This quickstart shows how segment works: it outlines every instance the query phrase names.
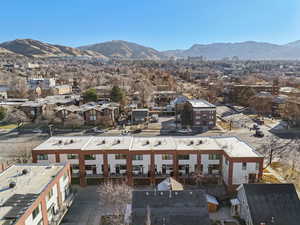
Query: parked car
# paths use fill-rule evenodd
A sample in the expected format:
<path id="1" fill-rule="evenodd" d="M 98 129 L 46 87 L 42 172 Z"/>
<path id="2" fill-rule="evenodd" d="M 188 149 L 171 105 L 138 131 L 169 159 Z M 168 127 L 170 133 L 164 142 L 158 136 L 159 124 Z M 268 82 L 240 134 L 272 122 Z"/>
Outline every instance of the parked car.
<path id="1" fill-rule="evenodd" d="M 264 137 L 264 133 L 260 130 L 256 130 L 255 134 L 253 135 L 256 137 Z"/>
<path id="2" fill-rule="evenodd" d="M 158 122 L 159 118 L 158 114 L 153 114 L 150 119 L 151 124 L 152 123 L 154 123 Z"/>
<path id="3" fill-rule="evenodd" d="M 33 128 L 32 133 L 42 133 L 42 130 L 37 128 L 35 129 L 34 130 Z"/>
<path id="4" fill-rule="evenodd" d="M 125 136 L 130 134 L 131 133 L 127 130 L 122 130 L 121 135 L 124 135 Z"/>
<path id="5" fill-rule="evenodd" d="M 99 129 L 96 127 L 89 129 L 84 132 L 87 133 L 100 133 L 98 134 L 103 133 L 104 133 L 104 131 L 100 129 Z"/>
<path id="6" fill-rule="evenodd" d="M 192 133 L 192 130 L 190 129 L 181 129 L 177 130 L 177 132 L 183 134 L 187 134 Z"/>
<path id="7" fill-rule="evenodd" d="M 137 129 L 132 131 L 133 134 L 140 133 L 142 132 L 142 129 Z"/>
<path id="8" fill-rule="evenodd" d="M 256 118 L 252 120 L 254 121 L 253 122 L 257 123 L 259 125 L 263 125 L 264 123 L 264 121 L 257 118 Z"/>

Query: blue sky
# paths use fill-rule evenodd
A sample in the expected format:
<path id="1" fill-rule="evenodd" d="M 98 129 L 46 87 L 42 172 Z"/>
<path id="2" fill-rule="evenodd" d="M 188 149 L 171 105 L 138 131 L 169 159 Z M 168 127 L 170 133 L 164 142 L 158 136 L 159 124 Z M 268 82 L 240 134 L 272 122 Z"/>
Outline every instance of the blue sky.
<path id="1" fill-rule="evenodd" d="M 251 40 L 277 43 L 281 44 L 300 39 L 300 0 L 295 0 L 1 0 L 0 28 L 0 42 L 21 38 L 30 38 L 57 44 L 73 46 L 78 46 L 112 40 L 125 40 L 134 42 L 161 50 L 188 48 L 195 43 L 230 42 L 246 41 Z"/>

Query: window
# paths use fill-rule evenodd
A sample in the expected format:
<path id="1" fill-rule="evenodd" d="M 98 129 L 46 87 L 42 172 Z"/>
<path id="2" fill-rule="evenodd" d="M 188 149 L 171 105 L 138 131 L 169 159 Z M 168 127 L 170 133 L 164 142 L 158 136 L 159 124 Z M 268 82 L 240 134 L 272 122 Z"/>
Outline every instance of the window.
<path id="1" fill-rule="evenodd" d="M 162 160 L 172 160 L 173 159 L 173 155 L 169 154 L 162 154 Z"/>
<path id="2" fill-rule="evenodd" d="M 38 156 L 37 154 L 37 159 L 40 160 L 48 160 L 48 154 L 39 154 Z"/>
<path id="3" fill-rule="evenodd" d="M 79 165 L 77 164 L 71 164 L 71 168 L 74 170 L 79 170 Z"/>
<path id="4" fill-rule="evenodd" d="M 248 163 L 244 162 L 242 164 L 242 170 L 246 170 L 247 168 L 247 164 Z"/>
<path id="5" fill-rule="evenodd" d="M 127 155 L 125 154 L 116 154 L 115 157 L 116 160 L 125 159 L 127 159 Z"/>
<path id="6" fill-rule="evenodd" d="M 166 169 L 169 170 L 173 170 L 173 165 L 166 165 Z"/>
<path id="7" fill-rule="evenodd" d="M 209 160 L 220 160 L 221 156 L 220 154 L 209 154 Z"/>
<path id="8" fill-rule="evenodd" d="M 48 197 L 47 195 L 49 201 L 52 197 L 53 195 L 53 189 L 51 187 L 51 189 L 48 193 Z"/>
<path id="9" fill-rule="evenodd" d="M 186 155 L 178 155 L 178 160 L 189 160 L 189 158 L 190 158 L 188 154 Z"/>
<path id="10" fill-rule="evenodd" d="M 143 155 L 133 155 L 132 160 L 143 160 Z"/>
<path id="11" fill-rule="evenodd" d="M 67 159 L 78 159 L 78 154 L 67 154 Z"/>
<path id="12" fill-rule="evenodd" d="M 32 215 L 33 220 L 37 217 L 40 211 L 40 205 L 39 205 L 33 210 Z"/>
<path id="13" fill-rule="evenodd" d="M 95 110 L 91 110 L 90 113 L 90 120 L 94 120 L 95 122 L 96 118 L 96 111 Z"/>
<path id="14" fill-rule="evenodd" d="M 180 165 L 178 166 L 178 170 L 186 170 L 186 168 L 189 168 L 189 165 L 187 164 L 185 165 Z"/>
<path id="15" fill-rule="evenodd" d="M 87 170 L 91 170 L 96 169 L 96 165 L 85 165 L 85 169 Z"/>
<path id="16" fill-rule="evenodd" d="M 127 169 L 127 165 L 121 164 L 123 165 L 116 165 L 116 168 L 119 168 L 121 170 L 126 170 Z"/>
<path id="17" fill-rule="evenodd" d="M 256 170 L 259 170 L 259 164 L 260 163 L 256 162 Z"/>
<path id="18" fill-rule="evenodd" d="M 84 155 L 85 160 L 95 160 L 96 159 L 96 155 L 92 155 L 94 154 L 90 155 Z"/>
<path id="19" fill-rule="evenodd" d="M 225 159 L 225 164 L 228 165 L 228 159 Z"/>
<path id="20" fill-rule="evenodd" d="M 218 174 L 220 170 L 220 165 L 208 165 L 208 173 L 211 174 Z"/>

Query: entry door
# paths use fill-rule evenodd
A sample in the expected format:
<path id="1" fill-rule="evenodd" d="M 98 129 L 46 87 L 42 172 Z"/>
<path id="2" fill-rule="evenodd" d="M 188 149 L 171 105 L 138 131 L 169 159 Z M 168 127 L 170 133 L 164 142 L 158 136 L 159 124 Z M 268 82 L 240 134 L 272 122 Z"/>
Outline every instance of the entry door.
<path id="1" fill-rule="evenodd" d="M 116 165 L 116 174 L 120 174 L 120 166 L 118 165 Z"/>
<path id="2" fill-rule="evenodd" d="M 256 174 L 249 174 L 248 181 L 248 183 L 255 183 L 256 181 Z"/>
<path id="3" fill-rule="evenodd" d="M 164 174 L 165 176 L 166 172 L 166 165 L 162 165 L 162 174 Z"/>
<path id="4" fill-rule="evenodd" d="M 185 168 L 185 174 L 187 174 L 188 176 L 189 172 L 189 165 L 186 165 Z"/>

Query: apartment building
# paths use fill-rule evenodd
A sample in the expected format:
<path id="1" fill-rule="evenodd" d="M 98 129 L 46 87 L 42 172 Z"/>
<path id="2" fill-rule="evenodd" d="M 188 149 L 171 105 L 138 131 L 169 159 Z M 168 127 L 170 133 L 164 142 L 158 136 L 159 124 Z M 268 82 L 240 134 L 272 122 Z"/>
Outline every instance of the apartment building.
<path id="1" fill-rule="evenodd" d="M 208 129 L 214 127 L 216 124 L 216 106 L 206 101 L 201 99 L 198 100 L 187 100 L 184 105 L 181 114 L 181 120 L 182 126 L 189 126 L 195 129 Z"/>
<path id="2" fill-rule="evenodd" d="M 72 202 L 73 196 L 70 186 L 71 179 L 70 166 L 66 163 L 58 163 L 54 164 L 19 164 L 11 166 L 0 173 L 0 225 L 55 225 L 59 223 Z"/>
<path id="3" fill-rule="evenodd" d="M 82 186 L 87 185 L 87 180 L 96 178 L 99 181 L 107 179 L 126 179 L 129 184 L 138 184 L 143 180 L 145 184 L 157 184 L 168 176 L 172 176 L 182 182 L 187 182 L 193 180 L 194 175 L 201 173 L 204 177 L 221 179 L 231 191 L 240 184 L 257 182 L 262 177 L 263 158 L 249 145 L 235 137 L 216 137 L 168 136 L 141 137 L 123 136 L 101 136 L 95 137 L 83 136 L 81 137 L 52 137 L 32 150 L 33 162 L 70 162 L 73 176 L 78 178 Z"/>
<path id="4" fill-rule="evenodd" d="M 53 78 L 29 78 L 27 81 L 27 86 L 30 90 L 34 90 L 38 87 L 45 90 L 55 87 L 56 83 L 55 79 Z"/>

